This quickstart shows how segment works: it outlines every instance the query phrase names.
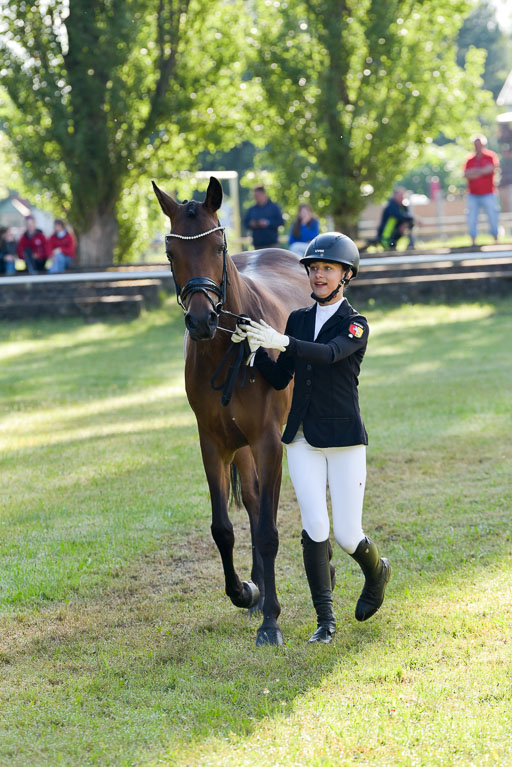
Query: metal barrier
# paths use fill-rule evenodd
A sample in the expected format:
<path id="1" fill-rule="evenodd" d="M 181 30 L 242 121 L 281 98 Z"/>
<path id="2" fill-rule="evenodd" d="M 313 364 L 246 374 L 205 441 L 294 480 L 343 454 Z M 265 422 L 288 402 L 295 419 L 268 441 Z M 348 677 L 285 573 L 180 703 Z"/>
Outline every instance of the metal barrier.
<path id="1" fill-rule="evenodd" d="M 420 239 L 434 239 L 468 235 L 466 215 L 458 215 L 438 217 L 429 217 L 421 215 L 420 209 L 416 217 L 423 222 L 415 227 L 415 236 Z M 372 220 L 364 219 L 359 222 L 359 236 L 364 239 L 370 239 L 375 237 L 379 223 L 377 220 Z M 512 231 L 512 212 L 501 212 L 499 222 L 500 227 L 507 231 Z M 483 234 L 488 232 L 488 220 L 482 212 L 479 217 L 479 233 Z"/>

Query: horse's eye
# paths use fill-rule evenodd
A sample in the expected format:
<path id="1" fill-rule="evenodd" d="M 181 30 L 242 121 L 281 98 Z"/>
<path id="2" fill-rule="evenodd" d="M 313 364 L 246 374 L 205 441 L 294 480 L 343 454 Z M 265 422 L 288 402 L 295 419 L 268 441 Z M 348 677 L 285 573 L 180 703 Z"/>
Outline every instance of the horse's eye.
<path id="1" fill-rule="evenodd" d="M 218 247 L 217 251 L 218 255 L 222 255 L 223 251 L 223 247 L 221 246 L 219 247 Z"/>

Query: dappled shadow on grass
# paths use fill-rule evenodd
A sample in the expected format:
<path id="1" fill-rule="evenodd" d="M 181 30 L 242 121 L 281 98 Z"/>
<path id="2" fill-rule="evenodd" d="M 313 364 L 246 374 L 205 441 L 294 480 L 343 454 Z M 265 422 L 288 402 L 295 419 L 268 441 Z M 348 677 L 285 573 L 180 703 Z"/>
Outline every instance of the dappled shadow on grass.
<path id="1" fill-rule="evenodd" d="M 257 620 L 249 619 L 244 612 L 230 607 L 222 591 L 219 565 L 210 545 L 198 538 L 146 557 L 97 598 L 23 616 L 9 626 L 8 634 L 2 633 L 1 660 L 8 678 L 7 690 L 22 680 L 16 703 L 18 726 L 30 728 L 30 701 L 39 693 L 37 727 L 43 730 L 37 746 L 50 757 L 56 745 L 45 733 L 51 720 L 61 722 L 58 747 L 66 753 L 75 727 L 83 716 L 84 747 L 90 738 L 102 755 L 101 764 L 121 764 L 115 760 L 143 751 L 146 755 L 157 754 L 169 744 L 187 743 L 193 738 L 208 738 L 218 734 L 249 734 L 260 718 L 290 713 L 295 698 L 319 683 L 336 665 L 337 652 L 360 651 L 368 641 L 375 641 L 376 629 L 361 636 L 354 628 L 341 630 L 336 647 L 310 647 L 305 642 L 311 627 L 311 609 L 307 608 L 307 624 L 283 615 L 282 625 L 288 642 L 284 648 L 254 648 Z M 95 731 L 105 716 L 115 724 L 107 745 L 95 744 Z M 43 702 L 48 694 L 51 698 L 51 707 Z M 304 602 L 303 588 L 298 601 Z"/>
<path id="2" fill-rule="evenodd" d="M 8 698 L 5 744 L 0 747 L 14 765 L 54 763 L 65 754 L 70 764 L 128 765 L 179 750 L 183 744 L 252 733 L 263 720 L 290 714 L 299 702 L 342 665 L 362 664 L 366 655 L 377 651 L 384 659 L 401 637 L 415 630 L 419 647 L 432 641 L 427 616 L 434 592 L 438 601 L 456 605 L 455 588 L 482 577 L 505 561 L 510 549 L 510 490 L 505 477 L 512 455 L 504 421 L 485 411 L 485 428 L 469 429 L 467 413 L 451 413 L 452 403 L 417 411 L 415 423 L 404 418 L 412 393 L 395 385 L 403 372 L 411 387 L 411 370 L 405 353 L 392 348 L 379 358 L 380 381 L 372 381 L 371 355 L 363 404 L 397 402 L 379 417 L 375 452 L 370 448 L 365 527 L 395 568 L 384 607 L 369 623 L 357 624 L 352 614 L 362 578 L 354 562 L 336 547 L 338 578 L 335 600 L 339 628 L 334 644 L 328 647 L 311 647 L 306 643 L 315 623 L 303 571 L 299 541 L 300 521 L 289 483 L 285 482 L 279 517 L 281 547 L 277 562 L 277 583 L 283 610 L 280 620 L 286 643 L 283 649 L 254 647 L 257 622 L 231 606 L 225 595 L 220 560 L 209 534 L 206 487 L 193 430 L 179 431 L 187 447 L 170 474 L 165 451 L 174 429 L 136 429 L 132 443 L 114 423 L 129 414 L 123 405 L 112 412 L 113 434 L 65 438 L 47 451 L 48 459 L 62 448 L 71 469 L 59 480 L 57 472 L 49 490 L 65 493 L 48 509 L 61 523 L 69 512 L 68 532 L 102 523 L 95 533 L 123 537 L 140 534 L 144 544 L 123 550 L 114 570 L 106 568 L 99 579 L 84 583 L 79 594 L 64 581 L 61 602 L 23 611 L 1 621 L 0 656 L 5 679 L 1 695 Z M 437 357 L 453 375 L 453 355 L 470 360 L 462 375 L 477 366 L 463 348 L 472 339 L 456 322 L 452 338 L 445 329 L 420 328 L 419 357 Z M 234 512 L 240 577 L 248 578 L 250 553 L 247 519 L 243 512 Z M 182 491 L 183 515 L 166 528 L 162 498 L 168 486 L 170 508 Z M 199 504 L 205 531 L 191 533 L 186 513 Z M 122 528 L 122 515 L 148 511 L 148 527 L 127 524 Z M 150 378 L 158 371 L 165 337 L 155 340 Z M 159 472 L 157 512 L 146 495 Z M 36 452 L 26 451 L 20 479 L 25 481 Z M 78 456 L 92 456 L 92 460 L 80 479 Z M 103 365 L 114 350 L 115 338 L 100 353 Z M 141 381 L 132 369 L 126 376 L 133 386 Z M 200 498 L 192 503 L 190 494 L 200 482 Z M 488 352 L 479 340 L 477 363 Z M 158 418 L 161 401 L 146 414 Z M 76 358 L 88 360 L 90 351 L 86 346 Z M 364 686 L 373 672 L 366 670 L 360 680 Z M 468 397 L 487 403 L 468 387 Z M 91 421 L 94 428 L 102 423 L 99 412 Z M 389 343 L 385 331 L 375 341 Z M 76 387 L 81 367 L 72 371 Z M 95 540 L 87 541 L 94 560 Z M 98 508 L 86 508 L 96 495 Z M 37 546 L 52 524 L 49 518 Z M 413 342 L 414 328 L 403 333 Z M 383 397 L 381 381 L 389 375 Z M 421 418 L 430 423 L 423 434 Z M 127 464 L 111 459 L 118 454 Z M 87 419 L 79 415 L 80 429 Z M 485 325 L 486 336 L 494 327 Z"/>
<path id="3" fill-rule="evenodd" d="M 504 357 L 508 345 L 512 311 L 504 305 L 500 308 L 489 306 L 487 310 L 473 318 L 467 315 L 467 308 L 464 304 L 460 307 L 454 306 L 452 315 L 448 306 L 444 315 L 435 314 L 438 318 L 437 322 L 426 322 L 401 326 L 401 309 L 390 309 L 391 319 L 385 320 L 375 336 L 370 333 L 370 338 L 365 368 L 374 356 L 380 367 L 382 364 L 386 373 L 394 369 L 397 375 L 407 375 L 409 364 L 417 364 L 418 360 L 428 360 L 434 363 L 451 364 L 456 368 L 456 363 L 472 360 L 477 363 L 481 361 L 482 355 L 491 359 L 493 350 L 498 357 Z M 506 317 L 508 322 L 500 323 L 500 317 Z"/>
<path id="4" fill-rule="evenodd" d="M 173 306 L 168 315 L 162 310 L 146 319 L 125 323 L 107 323 L 93 327 L 71 328 L 75 331 L 66 335 L 63 323 L 58 324 L 59 330 L 55 338 L 47 331 L 21 344 L 22 349 L 9 360 L 9 366 L 2 371 L 2 388 L 4 395 L 13 397 L 13 405 L 30 404 L 34 401 L 39 402 L 41 385 L 51 380 L 54 390 L 64 397 L 78 394 L 83 398 L 94 397 L 100 392 L 124 391 L 140 384 L 163 382 L 183 369 L 183 340 L 184 327 L 182 315 Z"/>
<path id="5" fill-rule="evenodd" d="M 24 431 L 21 427 L 19 414 L 15 413 L 5 417 L 4 423 L 11 428 L 0 442 L 2 458 L 13 454 L 28 459 L 43 447 L 48 450 L 62 448 L 73 450 L 91 445 L 97 440 L 101 444 L 102 440 L 130 439 L 134 442 L 154 432 L 173 434 L 174 429 L 184 430 L 197 436 L 196 421 L 181 387 L 168 387 L 154 392 L 150 389 L 141 390 L 134 396 L 126 395 L 125 402 L 122 395 L 105 400 L 96 399 L 90 407 L 86 405 L 79 409 L 62 407 L 47 409 L 44 416 L 36 416 L 32 425 Z"/>
<path id="6" fill-rule="evenodd" d="M 391 644 L 414 628 L 420 642 L 432 644 L 426 611 L 432 596 L 454 591 L 469 578 L 476 580 L 489 568 L 498 568 L 510 544 L 505 511 L 490 498 L 484 523 L 479 508 L 464 508 L 465 499 L 429 494 L 440 478 L 427 476 L 427 481 L 410 476 L 403 491 L 410 507 L 376 509 L 370 497 L 366 524 L 395 568 L 387 599 L 381 613 L 366 624 L 357 624 L 352 613 L 361 585 L 361 575 L 352 561 L 337 548 L 334 554 L 339 576 L 335 599 L 339 630 L 331 647 L 313 647 L 306 642 L 315 624 L 301 562 L 297 508 L 289 484 L 285 483 L 280 514 L 281 547 L 277 563 L 278 584 L 283 611 L 280 621 L 285 637 L 285 647 L 256 649 L 254 642 L 258 621 L 231 606 L 223 593 L 223 580 L 219 557 L 206 529 L 203 535 L 187 535 L 185 528 L 159 551 L 140 556 L 101 592 L 2 621 L 0 647 L 7 693 L 13 695 L 12 710 L 16 728 L 39 733 L 37 747 L 51 760 L 58 750 L 71 753 L 78 728 L 82 737 L 77 763 L 88 764 L 87 755 L 93 749 L 103 765 L 135 764 L 165 753 L 179 754 L 181 748 L 217 737 L 249 736 L 262 720 L 290 715 L 299 701 L 341 665 L 348 667 L 376 650 L 385 658 Z M 248 575 L 250 552 L 247 518 L 241 510 L 233 513 L 237 539 L 236 555 L 242 578 Z M 387 467 L 390 483 L 396 482 L 401 469 L 397 461 Z M 52 734 L 51 722 L 59 721 L 59 738 Z M 33 698 L 38 697 L 37 723 L 33 718 Z M 373 680 L 368 669 L 361 685 Z"/>
<path id="7" fill-rule="evenodd" d="M 10 534 L 3 542 L 4 598 L 21 605 L 38 603 L 40 593 L 46 594 L 45 599 L 65 598 L 67 576 L 71 597 L 108 578 L 112 568 L 117 569 L 125 554 L 133 557 L 142 546 L 154 548 L 172 530 L 201 525 L 209 538 L 209 509 L 207 487 L 200 458 L 195 427 L 182 428 L 144 429 L 65 441 L 65 471 L 57 464 L 63 445 L 59 443 L 45 450 L 46 470 L 43 495 L 37 471 L 34 479 L 27 467 L 36 466 L 38 449 L 26 450 L 10 479 L 22 489 L 22 494 L 5 497 L 1 523 L 10 525 Z M 421 446 L 395 452 L 391 443 L 384 452 L 370 453 L 365 508 L 365 528 L 387 555 L 390 549 L 398 560 L 413 558 L 414 570 L 425 574 L 458 567 L 482 554 L 478 549 L 480 536 L 507 531 L 507 503 L 512 502 L 505 478 L 511 449 L 502 439 L 503 423 L 481 435 L 436 439 L 435 450 Z M 282 499 L 278 522 L 282 540 L 298 540 L 300 522 L 297 506 Z M 290 568 L 301 571 L 300 557 L 281 570 L 277 586 L 295 601 L 287 586 Z M 337 548 L 335 558 L 340 565 L 338 595 L 343 587 L 344 569 L 358 570 Z M 498 526 L 493 527 L 487 519 L 488 503 L 501 506 Z M 235 552 L 242 550 L 249 561 L 249 531 L 245 527 Z M 21 589 L 13 585 L 24 566 L 29 568 Z M 405 574 L 400 565 L 394 575 L 394 582 Z M 282 549 L 278 559 L 278 568 L 283 564 Z M 143 543 L 130 542 L 138 536 Z M 501 544 L 495 537 L 497 551 Z"/>

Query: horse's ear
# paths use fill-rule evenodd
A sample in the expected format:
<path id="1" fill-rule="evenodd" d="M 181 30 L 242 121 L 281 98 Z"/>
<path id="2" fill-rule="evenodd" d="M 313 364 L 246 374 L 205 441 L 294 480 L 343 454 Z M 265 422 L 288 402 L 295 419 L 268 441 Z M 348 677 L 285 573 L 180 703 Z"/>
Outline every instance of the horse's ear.
<path id="1" fill-rule="evenodd" d="M 172 197 L 168 195 L 159 188 L 153 180 L 152 182 L 153 188 L 156 196 L 158 200 L 163 213 L 171 219 L 173 218 L 178 208 L 179 204 Z"/>
<path id="2" fill-rule="evenodd" d="M 222 187 L 218 179 L 212 176 L 210 179 L 204 203 L 213 213 L 220 209 L 222 203 L 223 195 Z"/>

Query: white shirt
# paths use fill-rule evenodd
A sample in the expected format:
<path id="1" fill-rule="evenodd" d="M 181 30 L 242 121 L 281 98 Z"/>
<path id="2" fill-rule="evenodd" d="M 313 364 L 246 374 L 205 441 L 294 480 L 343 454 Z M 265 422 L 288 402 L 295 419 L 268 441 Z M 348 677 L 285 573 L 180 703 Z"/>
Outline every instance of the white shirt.
<path id="1" fill-rule="evenodd" d="M 340 300 L 332 304 L 324 305 L 317 303 L 315 324 L 314 339 L 316 339 L 322 327 L 332 315 L 336 313 L 343 301 L 348 300 L 343 296 Z"/>

